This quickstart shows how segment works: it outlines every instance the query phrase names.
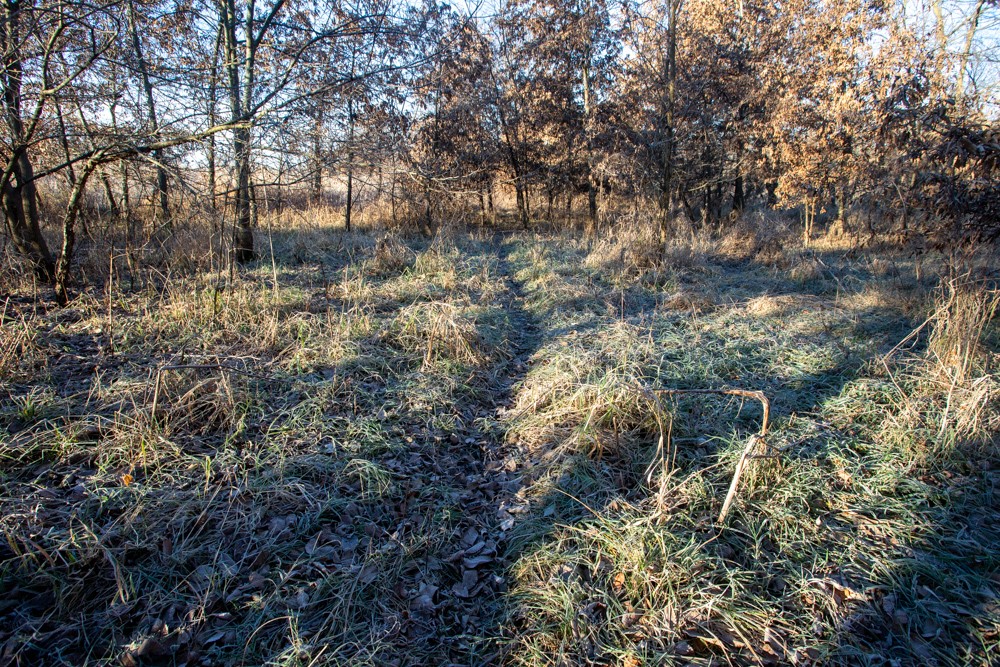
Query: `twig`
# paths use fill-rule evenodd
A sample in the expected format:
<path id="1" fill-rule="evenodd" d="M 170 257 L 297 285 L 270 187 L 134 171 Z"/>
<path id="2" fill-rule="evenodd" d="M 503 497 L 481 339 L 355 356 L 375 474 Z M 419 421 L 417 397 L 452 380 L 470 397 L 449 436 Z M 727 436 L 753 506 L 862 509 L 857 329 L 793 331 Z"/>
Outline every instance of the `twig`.
<path id="1" fill-rule="evenodd" d="M 764 439 L 760 434 L 755 434 L 750 437 L 744 450 L 738 462 L 725 499 L 717 521 L 718 524 L 722 524 L 728 513 L 737 491 L 740 478 L 747 465 L 749 458 L 753 452 Z"/>
<path id="2" fill-rule="evenodd" d="M 676 395 L 706 394 L 738 396 L 759 401 L 762 405 L 763 411 L 762 423 L 760 433 L 761 436 L 766 435 L 769 426 L 770 410 L 770 402 L 764 393 L 758 390 L 736 389 L 657 389 L 653 392 L 657 394 Z"/>

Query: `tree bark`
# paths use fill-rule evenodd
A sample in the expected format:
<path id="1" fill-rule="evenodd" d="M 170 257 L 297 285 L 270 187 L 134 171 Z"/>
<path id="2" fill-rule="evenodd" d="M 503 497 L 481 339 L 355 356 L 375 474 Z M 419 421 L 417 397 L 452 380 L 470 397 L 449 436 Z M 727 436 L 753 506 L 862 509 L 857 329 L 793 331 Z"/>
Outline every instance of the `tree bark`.
<path id="1" fill-rule="evenodd" d="M 985 0 L 978 0 L 967 25 L 964 46 L 960 58 L 957 76 L 957 97 L 960 98 L 964 96 L 966 83 L 968 65 L 971 55 L 972 46 L 980 21 L 983 9 L 985 4 Z"/>
<path id="2" fill-rule="evenodd" d="M 138 71 L 146 102 L 149 125 L 149 130 L 154 133 L 158 133 L 159 129 L 153 85 L 150 76 L 148 64 L 145 59 L 142 43 L 137 29 L 134 3 L 130 0 L 127 5 L 131 40 L 137 61 Z M 155 150 L 150 154 L 155 164 L 156 174 L 157 218 L 165 222 L 170 220 L 170 213 L 169 209 L 167 175 L 163 163 L 163 154 L 161 150 Z"/>
<path id="3" fill-rule="evenodd" d="M 231 115 L 231 120 L 236 127 L 233 132 L 233 144 L 237 175 L 237 182 L 234 205 L 235 211 L 235 223 L 233 233 L 233 259 L 241 263 L 251 261 L 255 256 L 252 228 L 252 195 L 250 185 L 250 130 L 247 117 L 253 86 L 253 56 L 255 48 L 253 36 L 253 22 L 252 11 L 248 11 L 246 19 L 247 29 L 244 43 L 243 79 L 241 83 L 240 61 L 238 54 L 239 43 L 237 39 L 236 28 L 238 17 L 234 0 L 223 0 L 221 4 L 220 28 L 223 32 L 224 61 L 227 73 Z"/>
<path id="4" fill-rule="evenodd" d="M 210 127 L 214 127 L 218 122 L 217 111 L 219 76 L 219 59 L 223 36 L 223 32 L 220 28 L 216 38 L 209 80 L 208 118 Z M 207 156 L 208 181 L 207 186 L 211 208 L 214 212 L 217 207 L 216 195 L 217 183 L 217 149 L 216 136 L 213 134 L 208 137 Z"/>
<path id="5" fill-rule="evenodd" d="M 75 246 L 75 224 L 78 218 L 84 192 L 88 180 L 99 163 L 99 157 L 88 162 L 78 179 L 74 182 L 63 219 L 62 232 L 62 249 L 55 270 L 55 293 L 57 302 L 63 307 L 69 302 L 68 291 L 71 265 Z"/>
<path id="6" fill-rule="evenodd" d="M 121 161 L 119 169 L 121 195 L 120 206 L 118 210 L 119 218 L 122 222 L 127 224 L 130 216 L 131 207 L 128 177 L 128 164 L 125 160 Z M 111 103 L 109 110 L 113 130 L 117 135 L 118 129 L 116 109 L 117 105 L 115 101 Z M 126 229 L 127 234 L 130 231 Z"/>
<path id="7" fill-rule="evenodd" d="M 351 221 L 353 202 L 353 171 L 354 149 L 355 115 L 354 117 L 353 100 L 348 99 L 348 141 L 347 164 L 347 186 L 345 208 L 345 230 L 351 232 Z"/>
<path id="8" fill-rule="evenodd" d="M 233 250 L 235 261 L 242 263 L 252 261 L 255 256 L 252 228 L 252 198 L 250 182 L 249 128 L 241 127 L 234 130 L 234 150 L 236 154 L 237 170 L 237 184 L 235 200 L 236 224 L 234 228 Z"/>
<path id="9" fill-rule="evenodd" d="M 494 226 L 496 223 L 496 215 L 494 203 L 494 198 L 493 194 L 494 188 L 492 178 L 487 183 L 487 203 L 490 221 Z"/>
<path id="10" fill-rule="evenodd" d="M 588 54 L 582 70 L 582 76 L 584 111 L 584 135 L 585 139 L 587 171 L 588 219 L 585 234 L 587 238 L 595 238 L 597 230 L 597 189 L 594 179 L 594 150 L 592 133 L 593 125 L 592 112 L 590 63 Z"/>
<path id="11" fill-rule="evenodd" d="M 664 137 L 662 153 L 662 161 L 661 188 L 659 201 L 660 213 L 659 242 L 665 252 L 673 205 L 674 133 L 674 117 L 676 94 L 676 52 L 677 22 L 681 0 L 668 0 L 668 18 L 667 51 L 663 65 L 666 82 L 664 105 Z"/>
<path id="12" fill-rule="evenodd" d="M 323 127 L 324 119 L 321 104 L 317 102 L 314 112 L 312 137 L 312 203 L 317 206 L 322 203 L 323 195 L 323 164 L 322 149 Z"/>
<path id="13" fill-rule="evenodd" d="M 3 75 L 1 80 L 7 127 L 11 140 L 11 153 L 4 168 L 0 191 L 5 222 L 15 247 L 21 255 L 28 260 L 37 279 L 50 284 L 54 277 L 55 267 L 50 252 L 40 229 L 33 167 L 29 157 L 21 108 L 22 58 L 23 45 L 20 30 L 22 3 L 18 0 L 5 0 L 4 5 L 5 20 L 0 28 L 0 37 L 4 62 Z"/>

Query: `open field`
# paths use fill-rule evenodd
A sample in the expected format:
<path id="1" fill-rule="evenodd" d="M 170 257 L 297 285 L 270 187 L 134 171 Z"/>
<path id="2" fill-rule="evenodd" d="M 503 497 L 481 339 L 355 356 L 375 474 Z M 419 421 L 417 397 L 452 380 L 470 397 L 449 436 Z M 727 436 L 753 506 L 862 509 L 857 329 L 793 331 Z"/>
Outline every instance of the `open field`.
<path id="1" fill-rule="evenodd" d="M 660 264 L 654 241 L 635 234 L 593 244 L 561 235 L 440 234 L 432 241 L 300 225 L 261 238 L 263 259 L 231 275 L 193 270 L 139 286 L 87 290 L 62 310 L 34 300 L 28 288 L 4 301 L 0 346 L 0 665 L 622 665 L 991 665 L 1000 661 L 1000 402 L 996 270 L 974 261 L 946 281 L 940 261 L 895 250 L 853 252 L 830 241 L 805 250 L 748 234 L 677 243 Z M 771 427 L 745 471 L 728 517 L 717 521 L 735 466 L 762 417 L 759 404 L 733 397 L 650 394 L 662 388 L 758 390 L 771 399 Z M 646 477 L 662 432 L 667 456 Z"/>

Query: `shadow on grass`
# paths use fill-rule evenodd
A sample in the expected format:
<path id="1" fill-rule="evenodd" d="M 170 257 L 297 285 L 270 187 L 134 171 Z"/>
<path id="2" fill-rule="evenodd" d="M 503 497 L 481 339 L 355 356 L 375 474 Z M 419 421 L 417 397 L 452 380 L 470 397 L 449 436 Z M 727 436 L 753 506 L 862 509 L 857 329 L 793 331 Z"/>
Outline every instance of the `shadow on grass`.
<path id="1" fill-rule="evenodd" d="M 346 354 L 321 353 L 337 339 L 325 333 L 340 320 L 300 316 L 315 309 L 319 276 L 360 270 L 367 253 L 278 282 L 307 292 L 271 307 L 279 332 L 269 354 L 247 355 L 226 326 L 199 351 L 210 363 L 164 374 L 155 422 L 149 415 L 152 376 L 146 366 L 185 360 L 163 353 L 171 341 L 121 337 L 116 356 L 133 361 L 66 394 L 51 419 L 9 429 L 2 448 L 4 540 L 0 545 L 0 638 L 5 663 L 260 664 L 264 663 L 473 664 L 490 660 L 482 639 L 504 590 L 496 571 L 496 498 L 508 492 L 503 473 L 489 467 L 497 458 L 495 407 L 508 401 L 534 345 L 532 320 L 518 306 L 494 243 L 469 241 L 462 251 L 499 270 L 458 277 L 457 294 L 483 311 L 466 334 L 482 348 L 479 362 L 454 359 L 449 344 L 419 330 L 402 335 L 394 320 L 410 302 L 375 296 L 379 306 L 358 313 Z M 352 311 L 324 292 L 318 313 Z M 406 269 L 370 278 L 380 285 L 406 274 Z M 144 328 L 144 321 L 121 322 L 127 332 Z M 61 377 L 63 359 L 53 358 L 54 378 Z M 312 352 L 292 363 L 286 351 Z M 501 295 L 496 302 L 484 302 L 486 289 Z M 250 290 L 256 282 L 252 274 L 242 284 Z M 264 261 L 259 282 L 268 287 Z"/>
<path id="2" fill-rule="evenodd" d="M 907 664 L 908 656 L 962 654 L 974 621 L 996 625 L 994 552 L 996 503 L 985 481 L 917 480 L 909 472 L 890 484 L 849 425 L 828 425 L 823 415 L 910 323 L 904 314 L 862 307 L 825 330 L 784 331 L 802 302 L 778 303 L 759 338 L 744 341 L 719 304 L 702 314 L 672 309 L 650 288 L 619 296 L 599 279 L 593 297 L 534 308 L 512 265 L 519 237 L 456 241 L 464 263 L 453 291 L 431 292 L 415 267 L 428 242 L 408 241 L 398 261 L 364 277 L 377 291 L 347 298 L 330 286 L 372 268 L 376 239 L 274 232 L 280 286 L 300 290 L 273 308 L 280 330 L 267 354 L 248 355 L 227 329 L 201 353 L 264 376 L 207 369 L 182 371 L 165 382 L 158 424 L 149 423 L 149 367 L 170 360 L 170 339 L 119 347 L 116 357 L 131 360 L 87 385 L 64 393 L 49 422 L 9 429 L 1 450 L 5 541 L 0 542 L 0 655 L 11 664 L 343 664 L 615 663 L 632 655 L 650 665 L 726 659 L 756 665 L 773 654 L 777 663 Z M 760 461 L 748 477 L 729 526 L 722 532 L 712 522 L 742 439 L 757 426 L 760 413 L 715 399 L 683 399 L 674 405 L 679 478 L 691 480 L 670 499 L 669 517 L 654 525 L 643 474 L 657 434 L 635 430 L 619 448 L 612 428 L 601 453 L 563 450 L 525 462 L 495 408 L 509 405 L 564 340 L 598 345 L 616 319 L 647 328 L 663 355 L 643 379 L 653 384 L 695 388 L 725 384 L 763 390 L 775 401 L 775 446 L 788 446 L 780 459 Z M 470 340 L 489 341 L 479 363 L 457 360 L 436 338 L 401 337 L 393 324 L 404 307 L 453 297 L 486 313 L 470 320 Z M 732 285 L 734 303 L 775 294 L 753 265 L 720 271 L 722 293 Z M 877 486 L 846 510 L 832 504 L 844 466 L 856 486 Z M 247 270 L 247 284 L 269 287 L 270 257 Z M 910 502 L 925 504 L 922 526 L 899 526 Z M 350 319 L 355 329 L 341 341 L 326 331 L 340 322 L 329 313 Z M 829 278 L 788 292 L 829 297 Z M 405 298 L 393 298 L 399 282 L 414 279 Z M 43 382 L 58 394 L 58 371 Z M 786 482 L 811 470 L 800 487 Z M 52 359 L 53 370 L 77 361 Z M 809 348 L 819 334 L 830 344 Z M 684 371 L 708 363 L 701 375 Z"/>
<path id="3" fill-rule="evenodd" d="M 675 405 L 673 436 L 688 453 L 679 457 L 678 480 L 662 523 L 655 522 L 642 475 L 657 434 L 632 432 L 628 448 L 602 460 L 578 449 L 562 450 L 530 472 L 535 489 L 510 533 L 507 556 L 516 591 L 508 601 L 502 642 L 510 661 L 529 664 L 743 664 L 988 665 L 998 658 L 997 558 L 990 546 L 996 539 L 995 446 L 983 461 L 961 459 L 919 465 L 904 450 L 873 444 L 859 420 L 862 412 L 893 408 L 884 396 L 852 400 L 856 387 L 871 382 L 892 386 L 872 364 L 916 324 L 904 311 L 875 306 L 855 309 L 832 338 L 848 339 L 836 355 L 804 370 L 772 363 L 768 345 L 713 345 L 712 333 L 701 332 L 696 345 L 706 353 L 729 353 L 757 373 L 728 375 L 723 364 L 713 382 L 763 390 L 776 402 L 770 443 L 782 453 L 754 464 L 725 529 L 713 523 L 741 443 L 755 427 L 754 410 L 735 420 L 704 402 L 686 399 Z M 546 339 L 585 333 L 598 346 L 608 329 L 607 320 L 576 321 L 571 326 L 546 329 Z M 700 387 L 705 379 L 663 372 L 663 364 L 646 379 L 667 386 Z M 786 335 L 785 343 L 795 351 L 809 345 L 815 334 Z M 807 287 L 790 292 L 822 297 L 831 290 Z M 740 301 L 772 293 L 766 288 L 741 292 Z M 651 313 L 639 308 L 623 315 L 640 321 Z M 783 307 L 770 315 L 779 322 L 791 314 Z M 865 345 L 851 346 L 850 338 L 865 339 Z M 539 354 L 552 354 L 558 343 Z"/>

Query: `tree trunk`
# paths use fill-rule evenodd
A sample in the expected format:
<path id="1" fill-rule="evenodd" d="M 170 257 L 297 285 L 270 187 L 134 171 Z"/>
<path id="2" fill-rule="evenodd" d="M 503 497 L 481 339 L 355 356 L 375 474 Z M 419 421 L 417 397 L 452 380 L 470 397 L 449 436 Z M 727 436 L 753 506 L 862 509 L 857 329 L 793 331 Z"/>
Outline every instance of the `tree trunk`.
<path id="1" fill-rule="evenodd" d="M 91 160 L 86 166 L 74 184 L 67 205 L 63 220 L 62 250 L 55 268 L 55 288 L 56 300 L 62 307 L 68 303 L 68 289 L 72 259 L 75 246 L 75 223 L 78 218 L 83 196 L 87 181 L 97 166 L 97 160 Z"/>
<path id="2" fill-rule="evenodd" d="M 493 193 L 494 189 L 492 180 L 487 181 L 487 202 L 489 215 L 491 224 L 496 225 L 496 215 L 494 203 L 494 197 Z"/>
<path id="3" fill-rule="evenodd" d="M 149 72 L 149 68 L 144 57 L 142 44 L 136 23 L 134 2 L 128 1 L 128 17 L 132 43 L 137 62 L 141 83 L 144 92 L 149 124 L 149 130 L 154 133 L 158 133 L 160 128 L 158 122 L 153 88 Z M 169 221 L 170 217 L 168 198 L 167 174 L 162 161 L 163 157 L 162 151 L 154 150 L 151 154 L 156 170 L 157 218 L 164 222 Z"/>
<path id="4" fill-rule="evenodd" d="M 50 252 L 38 225 L 37 211 L 33 217 L 23 204 L 29 197 L 23 193 L 23 187 L 8 183 L 3 186 L 3 210 L 6 223 L 14 245 L 18 252 L 29 261 L 35 276 L 40 282 L 51 283 L 54 277 L 55 266 Z M 15 172 L 14 179 L 19 180 Z"/>
<path id="5" fill-rule="evenodd" d="M 320 103 L 316 103 L 315 115 L 312 136 L 312 203 L 315 205 L 321 205 L 323 197 L 323 164 L 322 149 L 323 127 L 323 115 Z"/>
<path id="6" fill-rule="evenodd" d="M 522 223 L 523 229 L 527 230 L 529 225 L 528 224 L 531 217 L 531 204 L 530 195 L 531 191 L 530 186 L 527 185 L 522 188 L 524 193 L 524 211 L 522 217 Z"/>
<path id="7" fill-rule="evenodd" d="M 842 235 L 849 232 L 847 220 L 847 211 L 849 207 L 852 196 L 848 194 L 848 186 L 845 185 L 840 188 L 836 198 L 837 216 L 834 225 L 835 235 Z"/>
<path id="8" fill-rule="evenodd" d="M 432 198 L 429 184 L 424 187 L 424 213 L 421 221 L 423 234 L 428 237 L 432 237 L 434 232 L 434 225 L 432 211 Z"/>
<path id="9" fill-rule="evenodd" d="M 597 230 L 597 189 L 594 179 L 594 150 L 592 136 L 592 124 L 591 83 L 589 53 L 582 69 L 582 78 L 584 109 L 584 132 L 586 152 L 587 173 L 588 219 L 585 234 L 587 238 L 595 238 Z"/>
<path id="10" fill-rule="evenodd" d="M 242 263 L 252 261 L 255 256 L 252 228 L 252 199 L 250 181 L 249 128 L 241 127 L 234 130 L 234 149 L 236 154 L 237 168 L 237 183 L 235 203 L 236 224 L 234 228 L 233 251 L 235 261 Z"/>
<path id="11" fill-rule="evenodd" d="M 345 214 L 345 230 L 349 232 L 351 231 L 351 225 L 353 198 L 353 168 L 349 163 L 348 167 L 346 195 Z"/>
<path id="12" fill-rule="evenodd" d="M 351 232 L 351 219 L 353 203 L 353 170 L 355 119 L 352 100 L 348 100 L 348 142 L 347 165 L 347 186 L 345 212 L 345 230 Z"/>
<path id="13" fill-rule="evenodd" d="M 676 37 L 680 0 L 668 0 L 668 19 L 667 52 L 663 66 L 666 79 L 666 91 L 664 103 L 664 132 L 660 200 L 659 198 L 660 216 L 659 241 L 665 252 L 673 205 L 674 122 L 674 116 L 676 93 Z"/>
<path id="14" fill-rule="evenodd" d="M 515 170 L 515 180 L 516 202 L 519 213 L 521 226 L 526 231 L 529 227 L 529 217 L 526 198 L 524 192 L 524 188 L 517 170 Z"/>
<path id="15" fill-rule="evenodd" d="M 815 200 L 811 198 L 806 201 L 804 207 L 803 218 L 804 218 L 803 241 L 805 247 L 809 247 L 813 234 L 815 220 L 816 210 Z"/>
<path id="16" fill-rule="evenodd" d="M 393 227 L 398 228 L 396 193 L 397 176 L 394 171 L 390 187 L 390 196 L 391 218 Z"/>
<path id="17" fill-rule="evenodd" d="M 37 279 L 48 284 L 54 279 L 54 265 L 51 254 L 40 230 L 33 167 L 27 152 L 28 148 L 21 112 L 22 54 L 21 50 L 24 46 L 20 32 L 20 16 L 23 5 L 17 0 L 7 0 L 4 4 L 4 20 L 0 30 L 1 50 L 3 61 L 3 100 L 7 126 L 11 141 L 11 152 L 4 169 L 4 177 L 0 187 L 4 219 L 14 245 L 20 254 L 28 260 Z"/>
<path id="18" fill-rule="evenodd" d="M 957 97 L 960 99 L 964 96 L 966 83 L 968 65 L 971 55 L 972 47 L 975 36 L 978 29 L 983 9 L 985 4 L 985 0 L 977 0 L 975 7 L 967 25 L 964 46 L 960 56 L 959 66 L 957 76 Z"/>
<path id="19" fill-rule="evenodd" d="M 121 196 L 120 205 L 118 210 L 119 218 L 122 222 L 127 223 L 130 211 L 130 197 L 128 181 L 128 161 L 121 160 L 119 168 Z M 113 101 L 109 109 L 113 132 L 118 133 L 117 115 L 116 110 L 117 104 Z"/>
<path id="20" fill-rule="evenodd" d="M 210 128 L 217 125 L 217 110 L 219 74 L 219 58 L 223 35 L 221 30 L 217 34 L 210 73 L 209 86 L 208 116 Z M 217 167 L 216 163 L 217 151 L 216 137 L 214 133 L 208 137 L 207 156 L 208 181 L 207 186 L 210 204 L 213 211 L 217 209 L 216 193 L 217 185 Z"/>
<path id="21" fill-rule="evenodd" d="M 680 196 L 681 204 L 692 227 L 696 228 L 704 223 L 703 213 L 694 207 L 691 203 L 688 197 L 688 194 L 682 190 Z"/>
<path id="22" fill-rule="evenodd" d="M 243 81 L 240 81 L 240 61 L 238 53 L 239 43 L 236 32 L 238 16 L 234 0 L 224 0 L 221 4 L 220 29 L 223 33 L 224 62 L 228 79 L 231 119 L 234 124 L 238 124 L 233 131 L 233 145 L 237 174 L 237 184 L 235 196 L 235 222 L 233 232 L 233 259 L 241 263 L 250 261 L 255 257 L 252 227 L 252 194 L 250 184 L 250 140 L 249 111 L 253 86 L 253 59 L 255 46 L 253 36 L 253 11 L 246 12 L 247 33 L 244 40 Z"/>
<path id="23" fill-rule="evenodd" d="M 100 173 L 100 178 L 105 197 L 107 201 L 112 218 L 117 220 L 121 218 L 121 213 L 114 195 L 113 189 L 109 178 L 107 172 L 102 169 Z"/>
<path id="24" fill-rule="evenodd" d="M 529 214 L 523 188 L 521 168 L 517 153 L 517 143 L 512 126 L 508 120 L 499 86 L 494 75 L 494 86 L 496 93 L 496 107 L 504 144 L 509 162 L 513 172 L 517 206 L 520 218 L 521 225 L 526 231 L 529 227 Z"/>
<path id="25" fill-rule="evenodd" d="M 745 207 L 745 199 L 744 184 L 742 175 L 738 175 L 735 180 L 732 203 L 732 209 L 735 214 L 741 214 Z"/>
<path id="26" fill-rule="evenodd" d="M 766 194 L 766 200 L 765 204 L 768 209 L 772 209 L 776 206 L 778 201 L 776 193 L 778 183 L 773 181 L 765 183 Z"/>

